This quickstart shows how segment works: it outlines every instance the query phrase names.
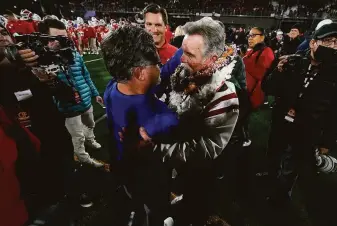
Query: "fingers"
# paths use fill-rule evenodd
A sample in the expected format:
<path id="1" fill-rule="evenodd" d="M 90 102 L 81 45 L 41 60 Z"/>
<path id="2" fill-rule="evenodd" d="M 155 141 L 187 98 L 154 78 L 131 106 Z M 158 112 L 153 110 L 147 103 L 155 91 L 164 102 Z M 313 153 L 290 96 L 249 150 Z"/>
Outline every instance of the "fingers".
<path id="1" fill-rule="evenodd" d="M 37 65 L 37 62 L 36 61 L 39 57 L 35 52 L 30 49 L 26 49 L 24 50 L 19 50 L 19 53 L 22 59 L 26 64 L 28 66 L 32 67 Z"/>
<path id="2" fill-rule="evenodd" d="M 124 134 L 126 131 L 125 127 L 123 127 L 122 130 L 122 132 L 118 132 L 119 138 L 120 136 L 120 141 L 123 142 L 124 140 Z"/>
<path id="3" fill-rule="evenodd" d="M 147 133 L 144 127 L 140 127 L 139 132 L 144 141 L 146 141 L 151 142 L 152 140 Z"/>

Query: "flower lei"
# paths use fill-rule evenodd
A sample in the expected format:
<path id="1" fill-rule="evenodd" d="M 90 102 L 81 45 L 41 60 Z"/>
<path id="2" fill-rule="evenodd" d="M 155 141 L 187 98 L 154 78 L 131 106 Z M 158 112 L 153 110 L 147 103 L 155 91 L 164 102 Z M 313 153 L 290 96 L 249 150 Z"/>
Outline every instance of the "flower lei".
<path id="1" fill-rule="evenodd" d="M 180 118 L 184 114 L 200 114 L 209 102 L 213 99 L 217 89 L 221 87 L 226 81 L 231 78 L 232 74 L 236 61 L 234 59 L 235 55 L 234 52 L 225 51 L 221 57 L 219 57 L 217 61 L 205 70 L 198 72 L 192 76 L 190 76 L 187 78 L 183 76 L 189 76 L 181 73 L 183 73 L 181 66 L 178 67 L 170 79 L 173 84 L 177 79 L 181 79 L 183 77 L 186 81 L 191 81 L 195 78 L 201 77 L 205 79 L 203 84 L 197 84 L 193 83 L 194 91 L 188 92 L 188 89 L 191 85 L 191 83 L 185 82 L 186 90 L 180 89 L 174 89 L 170 92 L 169 97 L 169 102 L 168 106 L 177 113 Z"/>

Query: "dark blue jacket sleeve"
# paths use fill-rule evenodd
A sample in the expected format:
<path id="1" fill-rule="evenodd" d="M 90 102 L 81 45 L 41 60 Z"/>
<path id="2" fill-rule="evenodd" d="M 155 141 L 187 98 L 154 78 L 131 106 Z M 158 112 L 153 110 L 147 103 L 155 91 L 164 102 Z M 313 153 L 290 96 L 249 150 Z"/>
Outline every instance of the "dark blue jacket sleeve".
<path id="1" fill-rule="evenodd" d="M 297 51 L 302 51 L 300 52 L 305 51 L 308 49 L 309 49 L 310 46 L 309 45 L 310 41 L 307 39 L 305 40 L 298 46 Z"/>
<path id="2" fill-rule="evenodd" d="M 161 139 L 164 137 L 168 138 L 173 135 L 174 130 L 178 125 L 179 122 L 177 114 L 169 109 L 168 109 L 167 105 L 159 100 L 156 100 L 157 104 L 156 102 L 157 107 L 156 108 L 157 114 L 145 123 L 143 126 L 151 138 L 157 139 Z"/>
<path id="3" fill-rule="evenodd" d="M 174 56 L 164 65 L 162 66 L 160 74 L 161 79 L 161 83 L 157 86 L 154 88 L 154 92 L 159 99 L 163 94 L 164 94 L 167 89 L 167 88 L 170 83 L 170 79 L 171 75 L 175 72 L 176 68 L 180 65 L 181 61 L 181 58 L 183 54 L 183 50 L 181 49 L 182 48 L 178 49 Z"/>

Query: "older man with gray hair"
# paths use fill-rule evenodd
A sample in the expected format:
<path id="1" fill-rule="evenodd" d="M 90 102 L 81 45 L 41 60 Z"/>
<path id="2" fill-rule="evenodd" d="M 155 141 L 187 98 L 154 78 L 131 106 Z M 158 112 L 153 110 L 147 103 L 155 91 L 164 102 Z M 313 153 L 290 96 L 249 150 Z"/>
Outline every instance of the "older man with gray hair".
<path id="1" fill-rule="evenodd" d="M 176 218 L 178 225 L 191 225 L 196 226 L 205 224 L 213 206 L 209 202 L 216 178 L 214 171 L 214 159 L 221 155 L 230 140 L 239 115 L 239 104 L 234 83 L 230 82 L 236 62 L 233 56 L 228 56 L 224 51 L 225 47 L 224 28 L 216 21 L 206 16 L 200 20 L 188 23 L 184 26 L 185 36 L 182 45 L 183 54 L 181 58 L 181 64 L 171 77 L 171 86 L 172 90 L 169 94 L 168 101 L 168 107 L 177 113 L 179 120 L 179 128 L 169 142 L 151 138 L 144 128 L 140 128 L 140 133 L 143 139 L 154 144 L 154 152 L 161 153 L 164 161 L 171 161 L 173 165 L 185 179 L 183 189 L 184 197 L 182 201 L 183 211 Z"/>

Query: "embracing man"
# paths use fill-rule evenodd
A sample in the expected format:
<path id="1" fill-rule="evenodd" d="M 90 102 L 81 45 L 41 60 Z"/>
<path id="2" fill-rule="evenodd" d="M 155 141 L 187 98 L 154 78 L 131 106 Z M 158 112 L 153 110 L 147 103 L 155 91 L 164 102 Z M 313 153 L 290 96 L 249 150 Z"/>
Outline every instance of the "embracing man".
<path id="1" fill-rule="evenodd" d="M 212 164 L 212 160 L 218 157 L 227 145 L 231 137 L 239 115 L 238 109 L 239 105 L 234 84 L 228 81 L 236 62 L 230 57 L 223 56 L 225 47 L 223 27 L 217 22 L 210 18 L 204 18 L 198 21 L 188 23 L 185 28 L 186 35 L 182 47 L 183 51 L 182 62 L 171 79 L 172 92 L 170 93 L 168 106 L 154 97 L 152 88 L 159 83 L 159 59 L 153 39 L 150 34 L 141 29 L 133 27 L 123 27 L 110 34 L 104 41 L 102 48 L 105 63 L 113 79 L 108 85 L 104 98 L 107 108 L 108 121 L 117 143 L 118 152 L 118 159 L 130 166 L 122 168 L 130 171 L 130 167 L 137 167 L 132 173 L 128 173 L 125 180 L 128 190 L 137 200 L 136 216 L 139 209 L 144 208 L 144 212 L 150 215 L 150 225 L 159 225 L 169 216 L 166 205 L 169 201 L 169 180 L 171 167 L 183 167 L 186 180 L 183 203 L 186 206 L 184 216 L 175 218 L 180 225 L 204 225 L 210 211 L 207 201 L 215 180 Z M 146 148 L 140 150 L 128 148 L 130 142 L 121 142 L 120 135 L 124 132 L 125 141 L 130 135 L 130 129 L 122 130 L 129 127 L 138 128 L 141 136 L 134 135 L 141 146 L 147 142 Z M 141 168 L 143 174 L 139 174 Z"/>

